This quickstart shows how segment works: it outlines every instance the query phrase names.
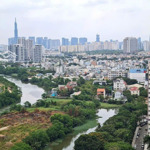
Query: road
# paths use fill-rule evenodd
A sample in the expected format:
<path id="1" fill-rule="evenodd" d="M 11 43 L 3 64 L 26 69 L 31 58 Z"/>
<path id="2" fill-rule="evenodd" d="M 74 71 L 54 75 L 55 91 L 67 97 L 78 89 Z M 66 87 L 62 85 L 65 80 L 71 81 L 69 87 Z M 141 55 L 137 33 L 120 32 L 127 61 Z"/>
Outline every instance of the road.
<path id="1" fill-rule="evenodd" d="M 143 140 L 145 135 L 147 134 L 147 125 L 142 126 L 144 127 L 140 127 L 136 136 L 135 145 L 135 149 L 138 150 L 144 150 L 144 146 L 142 149 L 142 144 L 144 144 Z M 138 135 L 139 133 L 139 137 Z"/>

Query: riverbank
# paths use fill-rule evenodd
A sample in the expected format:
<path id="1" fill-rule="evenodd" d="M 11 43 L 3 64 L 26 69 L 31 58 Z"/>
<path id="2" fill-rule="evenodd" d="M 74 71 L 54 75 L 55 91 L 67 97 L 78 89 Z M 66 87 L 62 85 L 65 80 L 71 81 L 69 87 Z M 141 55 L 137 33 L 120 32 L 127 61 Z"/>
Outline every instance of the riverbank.
<path id="1" fill-rule="evenodd" d="M 100 105 L 101 103 L 100 108 L 109 109 L 114 108 L 118 108 L 122 106 L 123 105 L 112 104 L 106 103 L 102 103 L 101 101 Z"/>
<path id="2" fill-rule="evenodd" d="M 115 115 L 118 112 L 114 109 L 98 109 L 97 114 L 98 117 L 94 119 L 91 120 L 87 120 L 85 124 L 81 125 L 82 126 L 75 127 L 73 133 L 69 134 L 63 139 L 59 139 L 54 142 L 50 143 L 44 150 L 73 150 L 75 140 L 78 139 L 79 136 L 83 134 L 87 134 L 92 132 L 96 132 L 95 131 L 99 122 L 103 127 L 103 123 L 111 117 Z"/>
<path id="3" fill-rule="evenodd" d="M 98 124 L 97 119 L 96 121 L 96 116 L 94 119 L 88 120 L 82 125 L 80 126 L 75 127 L 73 133 L 75 135 L 82 132 L 89 130 L 88 129 L 96 127 Z"/>
<path id="4" fill-rule="evenodd" d="M 50 112 L 51 114 L 52 115 L 56 113 L 66 113 L 73 117 L 74 120 L 77 121 L 75 115 L 80 115 L 78 114 L 82 113 L 82 116 L 80 121 L 84 123 L 83 125 L 74 128 L 74 132 L 70 135 L 66 135 L 66 136 L 67 137 L 62 140 L 62 144 L 65 142 L 66 138 L 69 139 L 74 144 L 73 140 L 78 138 L 78 136 L 84 133 L 94 132 L 96 128 L 97 124 L 97 120 L 102 118 L 95 119 L 92 119 L 95 113 L 95 111 L 98 107 L 96 109 L 96 103 L 93 102 L 95 101 L 86 101 L 76 100 L 76 103 L 71 101 L 73 100 L 71 99 L 64 99 L 50 98 L 43 100 L 51 104 L 47 105 L 49 106 L 44 105 L 41 107 L 33 106 L 33 108 L 27 108 L 27 112 L 23 114 L 21 112 L 14 114 L 13 113 L 13 118 L 12 114 L 8 114 L 8 119 L 7 117 L 1 120 L 1 127 L 6 126 L 11 123 L 6 121 L 13 120 L 10 122 L 14 122 L 14 125 L 11 125 L 9 129 L 8 128 L 9 132 L 8 131 L 4 131 L 0 133 L 9 137 L 10 138 L 1 143 L 1 147 L 5 148 L 7 150 L 7 145 L 10 141 L 11 138 L 11 145 L 12 145 L 17 142 L 18 142 L 26 136 L 33 131 L 34 131 L 38 130 L 42 128 L 45 129 L 50 126 L 49 118 L 51 116 L 47 116 L 47 115 L 44 117 L 42 116 Z M 33 103 L 32 95 L 34 97 L 34 101 L 36 102 L 39 96 L 43 95 L 40 93 L 41 89 L 40 87 L 40 91 L 36 90 L 37 86 L 29 84 L 25 84 L 18 80 L 11 78 L 8 79 L 16 83 L 22 90 L 23 98 L 21 104 L 24 104 L 25 100 Z M 108 110 L 105 110 L 105 111 L 102 115 L 104 119 L 109 119 L 104 115 L 106 115 Z M 75 109 L 76 113 L 74 114 L 69 114 L 74 111 Z M 67 146 L 72 147 L 69 142 Z M 107 108 L 110 108 L 111 104 L 108 106 L 107 104 Z M 31 117 L 41 117 L 39 118 L 33 118 Z M 21 115 L 20 119 L 17 118 Z M 110 113 L 111 116 L 114 113 Z M 101 114 L 97 116 L 101 117 Z M 82 120 L 85 119 L 85 122 Z M 73 111 L 69 111 L 72 109 Z M 58 150 L 57 147 L 56 150 Z M 33 88 L 28 88 L 31 87 Z M 65 104 L 65 109 L 64 107 Z M 31 121 L 34 120 L 33 122 Z"/>

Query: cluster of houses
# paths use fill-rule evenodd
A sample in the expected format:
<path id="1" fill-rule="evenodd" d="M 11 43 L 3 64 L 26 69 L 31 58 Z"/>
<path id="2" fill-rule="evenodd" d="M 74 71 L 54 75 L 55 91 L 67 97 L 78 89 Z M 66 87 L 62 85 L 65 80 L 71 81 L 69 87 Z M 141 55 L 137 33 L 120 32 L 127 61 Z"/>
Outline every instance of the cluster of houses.
<path id="1" fill-rule="evenodd" d="M 60 91 L 63 90 L 73 91 L 76 86 L 77 86 L 77 82 L 73 81 L 71 81 L 69 82 L 65 85 L 58 85 L 58 88 L 53 88 L 51 92 L 51 96 L 54 97 L 58 96 L 58 93 L 57 93 L 59 89 Z M 81 92 L 75 92 L 69 96 L 72 97 L 73 97 L 73 94 L 77 95 L 77 93 L 78 93 L 78 96 Z"/>
<path id="2" fill-rule="evenodd" d="M 126 97 L 123 95 L 123 91 L 128 90 L 131 92 L 131 95 L 135 95 L 139 96 L 140 95 L 140 91 L 139 88 L 142 87 L 143 87 L 143 85 L 137 84 L 127 85 L 127 83 L 121 78 L 117 78 L 117 79 L 113 81 L 113 93 L 114 91 L 113 98 L 114 100 L 123 101 L 127 101 Z M 106 93 L 106 89 L 104 88 L 98 88 L 97 91 L 97 96 L 102 95 L 105 99 L 107 95 Z"/>

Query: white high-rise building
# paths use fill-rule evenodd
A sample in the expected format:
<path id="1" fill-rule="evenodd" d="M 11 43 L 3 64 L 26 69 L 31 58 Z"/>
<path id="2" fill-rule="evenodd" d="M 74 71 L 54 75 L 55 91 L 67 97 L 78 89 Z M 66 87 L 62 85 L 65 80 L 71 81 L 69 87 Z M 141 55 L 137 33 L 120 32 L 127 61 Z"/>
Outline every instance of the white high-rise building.
<path id="1" fill-rule="evenodd" d="M 25 61 L 30 61 L 32 59 L 33 55 L 33 40 L 27 39 L 26 41 L 25 37 L 20 37 L 18 40 L 18 44 L 22 45 L 25 49 L 25 55 L 24 53 L 25 56 L 24 57 Z"/>
<path id="2" fill-rule="evenodd" d="M 148 41 L 143 41 L 143 45 L 144 51 L 150 51 L 150 42 Z"/>
<path id="3" fill-rule="evenodd" d="M 134 52 L 138 50 L 138 42 L 136 38 L 134 37 L 126 37 L 123 41 L 123 49 L 125 53 L 130 53 Z"/>
<path id="4" fill-rule="evenodd" d="M 54 40 L 50 39 L 48 41 L 48 49 L 53 50 L 58 50 L 60 46 L 60 40 L 58 39 L 52 39 Z"/>
<path id="5" fill-rule="evenodd" d="M 38 63 L 40 63 L 42 61 L 42 57 L 44 52 L 44 47 L 41 45 L 35 45 L 35 48 L 33 50 L 33 62 Z"/>
<path id="6" fill-rule="evenodd" d="M 25 60 L 25 51 L 26 51 L 24 46 L 23 46 L 20 44 L 14 44 L 16 45 L 11 45 L 9 46 L 9 50 L 16 55 L 15 62 L 24 62 Z"/>

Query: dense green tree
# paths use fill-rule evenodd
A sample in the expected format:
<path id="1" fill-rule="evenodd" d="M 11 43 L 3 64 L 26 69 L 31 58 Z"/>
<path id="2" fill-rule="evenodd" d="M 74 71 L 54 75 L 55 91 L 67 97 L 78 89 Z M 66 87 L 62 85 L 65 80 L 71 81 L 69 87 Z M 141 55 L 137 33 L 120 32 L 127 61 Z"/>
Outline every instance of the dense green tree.
<path id="1" fill-rule="evenodd" d="M 132 139 L 132 133 L 129 129 L 121 128 L 117 130 L 116 130 L 114 134 L 115 134 L 115 136 L 121 139 L 125 142 L 131 143 Z"/>
<path id="2" fill-rule="evenodd" d="M 72 81 L 71 80 L 67 78 L 66 80 L 65 78 L 65 86 L 68 82 Z"/>
<path id="3" fill-rule="evenodd" d="M 140 96 L 147 97 L 148 95 L 147 90 L 145 88 L 141 87 L 140 89 L 139 87 L 140 92 Z"/>
<path id="4" fill-rule="evenodd" d="M 73 123 L 73 122 L 72 118 L 68 115 L 54 114 L 55 115 L 51 116 L 50 120 L 53 122 L 57 121 L 61 122 L 64 126 L 64 130 L 65 134 L 66 134 L 72 131 Z"/>
<path id="5" fill-rule="evenodd" d="M 85 79 L 84 81 L 83 77 L 80 77 L 77 82 L 78 86 L 80 86 L 85 83 Z"/>
<path id="6" fill-rule="evenodd" d="M 24 104 L 25 107 L 30 108 L 31 107 L 31 103 L 28 101 L 27 100 Z"/>
<path id="7" fill-rule="evenodd" d="M 133 98 L 130 91 L 128 90 L 127 90 L 123 92 L 123 95 L 127 97 L 128 102 L 132 102 L 133 100 Z"/>
<path id="8" fill-rule="evenodd" d="M 23 142 L 19 142 L 21 143 L 17 143 L 9 150 L 32 150 L 32 148 L 27 144 Z"/>
<path id="9" fill-rule="evenodd" d="M 136 81 L 138 80 L 126 78 L 123 78 L 125 82 L 129 85 L 135 84 L 139 82 Z"/>
<path id="10" fill-rule="evenodd" d="M 44 148 L 49 141 L 49 137 L 48 136 L 44 130 L 39 130 L 35 131 L 29 134 L 29 136 L 28 136 L 24 139 L 23 140 L 25 143 L 31 146 L 33 150 L 40 150 Z"/>
<path id="11" fill-rule="evenodd" d="M 115 142 L 113 143 L 109 142 L 111 143 L 106 143 L 104 147 L 104 150 L 134 150 L 134 148 L 131 148 L 133 147 L 129 144 L 124 142 Z"/>
<path id="12" fill-rule="evenodd" d="M 74 149 L 77 150 L 104 150 L 104 141 L 99 139 L 98 137 L 90 135 L 81 135 L 75 142 L 75 144 Z"/>
<path id="13" fill-rule="evenodd" d="M 104 101 L 104 96 L 102 95 L 97 96 L 99 97 L 101 103 L 102 102 Z"/>
<path id="14" fill-rule="evenodd" d="M 57 121 L 55 121 L 52 126 L 53 127 L 48 128 L 47 131 L 46 131 L 49 137 L 50 141 L 53 141 L 57 139 L 57 138 L 61 138 L 65 136 L 65 134 L 64 129 L 65 131 L 64 126 L 61 122 Z"/>

